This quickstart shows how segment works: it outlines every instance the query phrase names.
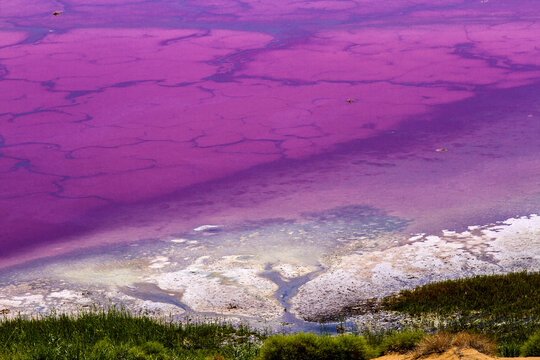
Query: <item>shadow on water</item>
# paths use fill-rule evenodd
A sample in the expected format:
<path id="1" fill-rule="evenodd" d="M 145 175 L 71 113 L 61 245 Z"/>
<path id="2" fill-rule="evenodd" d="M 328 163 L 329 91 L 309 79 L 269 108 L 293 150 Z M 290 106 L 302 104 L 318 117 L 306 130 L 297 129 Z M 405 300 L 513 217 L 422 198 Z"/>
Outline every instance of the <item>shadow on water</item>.
<path id="1" fill-rule="evenodd" d="M 194 312 L 189 307 L 180 301 L 182 295 L 181 293 L 173 292 L 166 291 L 160 288 L 156 284 L 148 283 L 137 283 L 130 286 L 125 286 L 120 288 L 121 291 L 130 296 L 143 300 L 151 301 L 153 302 L 171 304 L 181 308 L 182 309 L 187 312 Z"/>

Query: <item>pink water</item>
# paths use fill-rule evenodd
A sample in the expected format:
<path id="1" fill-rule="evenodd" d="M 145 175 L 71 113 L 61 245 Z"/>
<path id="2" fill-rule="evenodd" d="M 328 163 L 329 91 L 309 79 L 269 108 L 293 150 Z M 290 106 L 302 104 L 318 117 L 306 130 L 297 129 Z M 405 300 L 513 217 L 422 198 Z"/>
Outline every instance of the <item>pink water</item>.
<path id="1" fill-rule="evenodd" d="M 318 211 L 351 204 L 368 205 L 411 221 L 410 231 L 457 227 L 537 210 L 540 198 L 540 3 L 532 0 L 466 1 L 462 0 L 244 1 L 2 0 L 0 6 L 0 268 L 97 244 L 165 237 L 201 224 L 293 217 L 305 211 Z"/>

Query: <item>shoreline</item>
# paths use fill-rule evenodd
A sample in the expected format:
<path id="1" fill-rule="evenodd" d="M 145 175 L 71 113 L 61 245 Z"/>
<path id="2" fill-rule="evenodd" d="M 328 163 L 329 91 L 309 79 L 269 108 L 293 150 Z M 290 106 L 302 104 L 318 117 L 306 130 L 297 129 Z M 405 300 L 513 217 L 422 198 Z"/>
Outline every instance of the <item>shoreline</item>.
<path id="1" fill-rule="evenodd" d="M 398 235 L 395 231 L 383 232 L 371 240 L 357 239 L 322 248 L 316 243 L 289 244 L 279 241 L 273 244 L 247 243 L 228 249 L 226 238 L 239 239 L 238 233 L 227 234 L 227 230 L 196 233 L 200 240 L 174 240 L 119 248 L 113 254 L 99 253 L 46 264 L 12 274 L 9 284 L 0 285 L 0 308 L 15 313 L 28 314 L 45 313 L 53 308 L 60 312 L 110 302 L 120 304 L 130 310 L 142 310 L 179 317 L 188 316 L 224 317 L 240 321 L 288 326 L 295 329 L 314 328 L 322 321 L 354 320 L 357 315 L 361 317 L 370 299 L 379 298 L 430 282 L 486 274 L 505 273 L 524 270 L 535 271 L 540 268 L 539 240 L 540 236 L 540 216 L 533 214 L 527 217 L 513 218 L 484 226 L 472 225 L 464 232 L 441 231 L 439 235 L 417 234 L 403 241 L 392 242 Z M 307 251 L 317 255 L 315 259 L 300 256 Z M 275 257 L 281 253 L 287 253 L 287 260 Z M 369 242 L 380 244 L 372 248 L 366 247 Z M 254 252 L 255 245 L 262 246 L 260 252 Z M 261 227 L 248 233 L 262 232 Z M 271 254 L 277 245 L 279 252 Z"/>

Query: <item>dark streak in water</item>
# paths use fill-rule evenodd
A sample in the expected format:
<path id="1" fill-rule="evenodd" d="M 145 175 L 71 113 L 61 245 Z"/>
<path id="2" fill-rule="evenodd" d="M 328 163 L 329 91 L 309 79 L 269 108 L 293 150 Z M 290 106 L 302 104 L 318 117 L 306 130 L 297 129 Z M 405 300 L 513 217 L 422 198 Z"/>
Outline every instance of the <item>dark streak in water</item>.
<path id="1" fill-rule="evenodd" d="M 187 312 L 194 313 L 187 305 L 181 302 L 181 294 L 170 292 L 165 291 L 157 286 L 156 284 L 148 283 L 136 283 L 131 286 L 125 286 L 120 288 L 121 291 L 130 296 L 138 298 L 142 300 L 146 300 L 154 302 L 170 304 L 174 305 L 182 309 Z"/>
<path id="2" fill-rule="evenodd" d="M 319 269 L 308 274 L 288 279 L 284 279 L 278 271 L 272 270 L 272 264 L 268 264 L 265 271 L 259 275 L 273 282 L 279 287 L 275 293 L 274 298 L 284 307 L 284 313 L 279 320 L 283 326 L 284 332 L 293 331 L 323 332 L 332 334 L 337 332 L 337 325 L 352 325 L 347 322 L 341 324 L 333 322 L 318 323 L 305 321 L 295 316 L 290 310 L 291 305 L 289 301 L 296 296 L 300 287 L 325 270 L 319 266 Z"/>

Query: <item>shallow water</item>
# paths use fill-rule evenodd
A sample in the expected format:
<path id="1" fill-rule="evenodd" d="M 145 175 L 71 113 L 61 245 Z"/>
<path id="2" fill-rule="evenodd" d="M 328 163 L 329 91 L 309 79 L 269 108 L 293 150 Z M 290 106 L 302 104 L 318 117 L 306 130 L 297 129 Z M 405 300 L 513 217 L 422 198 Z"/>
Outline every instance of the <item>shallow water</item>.
<path id="1" fill-rule="evenodd" d="M 438 233 L 444 229 L 463 231 L 468 227 L 538 213 L 540 198 L 540 36 L 538 1 L 399 0 L 377 1 L 247 1 L 1 0 L 0 19 L 0 268 L 34 269 L 27 264 L 59 263 L 83 254 L 117 254 L 115 259 L 154 255 L 152 251 L 142 254 L 125 249 L 139 241 L 154 242 L 162 253 L 172 239 L 197 240 L 177 256 L 175 267 L 187 266 L 201 256 L 257 255 L 263 269 L 281 263 L 300 263 L 312 270 L 329 267 L 322 259 L 362 251 L 379 251 L 405 242 L 412 233 Z M 204 224 L 216 225 L 215 231 L 193 231 Z"/>

